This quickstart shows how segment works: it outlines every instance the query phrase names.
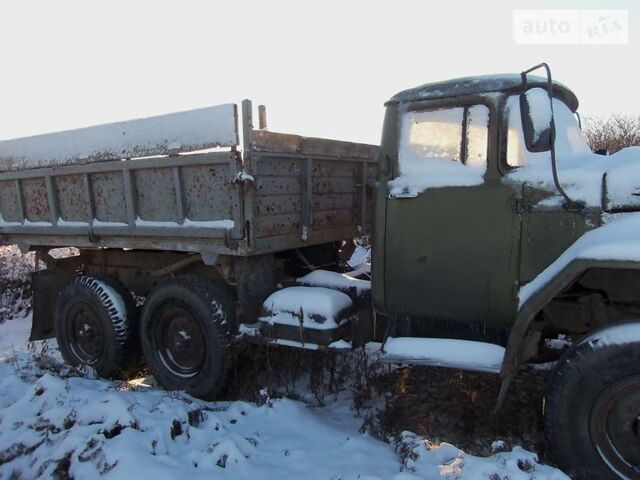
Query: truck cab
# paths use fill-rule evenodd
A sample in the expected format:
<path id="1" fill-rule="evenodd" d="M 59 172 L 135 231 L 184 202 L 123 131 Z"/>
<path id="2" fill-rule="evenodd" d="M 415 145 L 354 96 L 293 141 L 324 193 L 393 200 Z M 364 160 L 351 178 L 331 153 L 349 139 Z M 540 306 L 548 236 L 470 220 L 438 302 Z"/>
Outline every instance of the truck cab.
<path id="1" fill-rule="evenodd" d="M 462 78 L 424 85 L 395 94 L 386 104 L 375 198 L 372 269 L 374 309 L 390 319 L 386 347 L 391 359 L 408 363 L 460 367 L 466 354 L 480 344 L 506 347 L 496 362 L 503 380 L 498 407 L 513 377 L 527 363 L 556 362 L 545 400 L 545 425 L 549 442 L 559 462 L 583 478 L 640 478 L 640 426 L 640 370 L 631 364 L 640 359 L 640 255 L 640 201 L 640 147 L 631 147 L 606 157 L 592 153 L 581 130 L 577 98 L 571 90 L 552 79 L 548 65 L 542 64 L 520 74 Z M 547 347 L 557 338 L 568 339 L 569 348 L 553 352 Z M 490 372 L 491 364 L 477 360 L 470 368 Z M 547 78 L 528 75 L 537 68 L 546 68 Z M 448 349 L 453 344 L 460 358 L 452 359 Z M 417 348 L 416 337 L 425 337 L 424 349 Z M 486 349 L 481 356 L 489 357 L 493 350 Z"/>
<path id="2" fill-rule="evenodd" d="M 576 190 L 575 203 L 568 204 L 552 182 L 551 147 L 548 139 L 551 107 L 554 113 L 555 138 L 561 182 L 565 163 L 570 165 L 589 151 L 576 115 L 578 100 L 568 88 L 557 82 L 552 83 L 553 108 L 547 96 L 547 80 L 540 77 L 529 77 L 525 84 L 520 74 L 465 78 L 430 84 L 397 93 L 386 105 L 376 198 L 373 298 L 377 309 L 395 316 L 398 333 L 407 336 L 435 336 L 479 339 L 505 345 L 519 309 L 518 290 L 537 276 L 588 230 L 601 225 L 601 215 L 605 207 L 589 198 L 590 192 Z"/>

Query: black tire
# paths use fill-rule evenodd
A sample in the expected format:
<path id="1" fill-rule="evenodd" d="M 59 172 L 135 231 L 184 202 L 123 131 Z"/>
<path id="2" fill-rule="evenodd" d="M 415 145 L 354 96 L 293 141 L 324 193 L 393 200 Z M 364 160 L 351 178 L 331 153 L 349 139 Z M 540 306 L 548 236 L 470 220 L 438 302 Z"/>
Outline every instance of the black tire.
<path id="1" fill-rule="evenodd" d="M 640 322 L 610 327 L 592 334 L 569 349 L 558 363 L 550 379 L 545 400 L 545 431 L 550 450 L 560 466 L 582 479 L 640 479 Z"/>
<path id="2" fill-rule="evenodd" d="M 183 390 L 195 397 L 212 401 L 227 385 L 230 361 L 228 349 L 231 327 L 235 320 L 234 303 L 226 285 L 206 277 L 194 275 L 184 275 L 165 280 L 152 290 L 144 305 L 141 322 L 141 337 L 143 350 L 151 371 L 159 383 L 167 390 Z"/>
<path id="3" fill-rule="evenodd" d="M 124 286 L 115 280 L 103 275 L 83 275 L 73 279 L 60 292 L 56 308 L 55 321 L 56 336 L 59 349 L 66 362 L 72 366 L 88 365 L 94 368 L 99 376 L 107 378 L 127 379 L 140 368 L 140 350 L 138 340 L 138 315 L 133 296 Z"/>

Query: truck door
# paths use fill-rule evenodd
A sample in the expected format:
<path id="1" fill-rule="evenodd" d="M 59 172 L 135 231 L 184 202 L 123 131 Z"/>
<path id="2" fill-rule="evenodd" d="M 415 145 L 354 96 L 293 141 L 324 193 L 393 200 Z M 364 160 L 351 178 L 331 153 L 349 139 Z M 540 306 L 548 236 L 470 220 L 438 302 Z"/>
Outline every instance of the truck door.
<path id="1" fill-rule="evenodd" d="M 495 160 L 496 149 L 490 140 L 490 108 L 483 104 L 472 104 L 444 108 L 406 111 L 400 116 L 398 167 L 394 179 L 389 182 L 386 215 L 385 252 L 385 296 L 387 310 L 398 318 L 404 318 L 405 335 L 486 338 L 493 332 L 496 341 L 504 341 L 503 330 L 512 319 L 516 308 L 517 242 L 518 222 L 515 214 L 513 190 L 501 183 Z"/>
<path id="2" fill-rule="evenodd" d="M 509 167 L 515 167 L 514 173 L 507 176 L 517 188 L 521 188 L 521 234 L 519 283 L 524 284 L 532 280 L 586 232 L 599 224 L 598 212 L 591 218 L 587 211 L 568 209 L 563 206 L 564 201 L 554 185 L 552 179 L 551 158 L 549 148 L 541 149 L 535 148 L 531 145 L 534 128 L 532 120 L 521 112 L 520 95 L 512 95 L 505 100 L 505 118 L 508 128 L 506 134 L 506 161 Z M 560 166 L 565 162 L 572 162 L 572 157 L 583 158 L 592 153 L 572 112 L 567 105 L 558 99 L 553 99 L 556 137 L 555 142 L 557 151 L 562 152 L 557 161 Z M 545 118 L 551 113 L 541 115 L 545 103 L 539 102 L 529 108 L 538 110 L 537 116 Z M 573 177 L 566 178 L 562 168 L 559 174 L 560 183 L 576 181 Z M 546 90 L 535 88 L 528 91 L 547 99 Z M 544 167 L 536 169 L 535 165 Z"/>

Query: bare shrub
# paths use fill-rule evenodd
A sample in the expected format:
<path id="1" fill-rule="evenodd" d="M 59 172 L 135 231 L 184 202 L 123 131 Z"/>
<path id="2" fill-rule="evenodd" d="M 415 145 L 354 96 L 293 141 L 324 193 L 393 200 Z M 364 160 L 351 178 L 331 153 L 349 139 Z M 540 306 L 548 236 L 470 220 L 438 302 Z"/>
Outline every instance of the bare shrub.
<path id="1" fill-rule="evenodd" d="M 10 246 L 0 246 L 0 323 L 12 318 L 28 315 L 31 311 L 32 288 L 31 283 L 31 273 L 39 269 L 46 268 L 46 262 L 36 260 L 35 252 L 22 253 L 16 245 Z M 69 247 L 50 250 L 51 257 L 62 258 L 78 255 L 78 249 Z"/>
<path id="2" fill-rule="evenodd" d="M 5 246 L 0 248 L 0 324 L 8 319 L 18 316 L 23 316 L 29 313 L 31 308 L 31 288 L 30 275 L 34 268 L 34 254 L 22 254 L 18 248 L 14 246 Z"/>
<path id="3" fill-rule="evenodd" d="M 606 118 L 598 117 L 585 119 L 583 129 L 589 145 L 593 151 L 602 150 L 606 150 L 611 154 L 616 152 L 626 147 L 635 146 L 640 146 L 640 116 L 634 117 L 616 114 Z"/>

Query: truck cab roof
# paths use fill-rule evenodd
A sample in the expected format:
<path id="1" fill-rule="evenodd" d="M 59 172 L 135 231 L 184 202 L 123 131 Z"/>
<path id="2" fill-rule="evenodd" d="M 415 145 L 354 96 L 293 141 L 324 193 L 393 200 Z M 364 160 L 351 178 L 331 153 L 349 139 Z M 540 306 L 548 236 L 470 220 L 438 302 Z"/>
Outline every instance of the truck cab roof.
<path id="1" fill-rule="evenodd" d="M 456 78 L 448 80 L 430 83 L 402 91 L 393 96 L 386 104 L 403 103 L 424 100 L 431 100 L 468 95 L 473 95 L 486 93 L 516 91 L 523 86 L 522 78 L 519 73 L 510 73 Z M 553 87 L 556 95 L 560 96 L 574 112 L 578 107 L 578 100 L 574 93 L 561 83 L 553 80 Z M 546 87 L 548 81 L 544 77 L 529 75 L 527 82 L 528 86 Z"/>

